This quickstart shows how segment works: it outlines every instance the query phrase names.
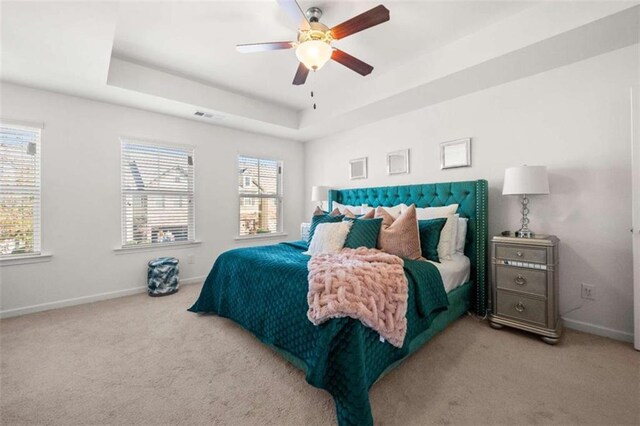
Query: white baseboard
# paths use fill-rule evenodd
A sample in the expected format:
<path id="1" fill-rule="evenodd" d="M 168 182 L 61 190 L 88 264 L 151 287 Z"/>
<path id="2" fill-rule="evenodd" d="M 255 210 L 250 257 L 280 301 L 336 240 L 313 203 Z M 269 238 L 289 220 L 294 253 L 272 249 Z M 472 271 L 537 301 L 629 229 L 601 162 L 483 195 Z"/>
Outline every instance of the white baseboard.
<path id="1" fill-rule="evenodd" d="M 617 330 L 593 324 L 567 318 L 563 318 L 564 325 L 568 328 L 613 339 L 628 342 L 633 342 L 633 333 Z"/>
<path id="2" fill-rule="evenodd" d="M 139 286 L 132 288 L 63 300 L 24 307 L 0 311 L 0 319 L 8 318 L 23 315 L 55 309 L 127 296 L 147 292 L 147 286 Z M 633 333 L 613 329 L 581 321 L 565 318 L 563 318 L 564 325 L 568 328 L 617 340 L 628 342 L 633 342 Z M 202 284 L 207 276 L 202 276 L 179 280 L 181 285 Z"/>
<path id="3" fill-rule="evenodd" d="M 127 289 L 74 298 L 24 307 L 0 311 L 0 319 L 12 317 L 55 309 L 82 304 L 95 302 L 147 292 L 147 286 L 140 286 Z M 180 286 L 195 284 L 202 284 L 207 276 L 180 279 Z"/>

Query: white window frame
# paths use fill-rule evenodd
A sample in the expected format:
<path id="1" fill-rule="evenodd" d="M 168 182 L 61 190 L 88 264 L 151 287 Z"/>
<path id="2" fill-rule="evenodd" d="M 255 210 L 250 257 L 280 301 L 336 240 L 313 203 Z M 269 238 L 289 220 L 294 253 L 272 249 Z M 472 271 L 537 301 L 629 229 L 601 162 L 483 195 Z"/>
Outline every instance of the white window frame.
<path id="1" fill-rule="evenodd" d="M 4 191 L 9 191 L 27 195 L 33 195 L 35 199 L 32 215 L 35 218 L 33 226 L 33 250 L 28 252 L 4 254 L 0 254 L 0 263 L 4 266 L 44 261 L 50 260 L 51 254 L 42 252 L 42 214 L 41 210 L 42 200 L 42 160 L 41 156 L 42 144 L 42 132 L 44 125 L 40 123 L 33 123 L 13 120 L 9 120 L 0 118 L 0 126 L 37 133 L 37 139 L 35 142 L 36 181 L 31 190 L 26 190 L 27 187 L 16 187 L 12 188 L 3 186 L 0 192 L 0 197 Z"/>
<path id="2" fill-rule="evenodd" d="M 147 250 L 169 246 L 186 246 L 194 244 L 199 244 L 202 242 L 195 238 L 196 234 L 195 203 L 195 147 L 188 145 L 172 143 L 162 141 L 150 140 L 133 137 L 120 136 L 121 160 L 121 171 L 120 175 L 121 181 L 121 246 L 115 250 L 124 252 L 128 251 Z M 126 169 L 124 159 L 124 149 L 126 144 L 172 149 L 184 150 L 189 152 L 192 162 L 192 175 L 190 185 L 190 204 L 187 235 L 188 234 L 187 240 L 174 242 L 169 241 L 134 244 L 126 244 L 127 240 L 127 231 L 126 227 L 127 223 L 125 206 L 126 202 L 126 195 L 133 193 L 140 193 L 139 189 L 135 191 L 126 189 L 125 190 L 124 179 Z M 162 193 L 166 195 L 184 195 L 184 191 L 161 190 L 163 191 L 154 190 L 156 191 L 149 191 L 150 194 L 157 194 Z"/>
<path id="3" fill-rule="evenodd" d="M 236 240 L 255 239 L 279 237 L 288 235 L 283 231 L 284 217 L 284 189 L 284 161 L 277 159 L 254 155 L 248 155 L 238 154 L 236 161 L 237 168 L 241 158 L 249 158 L 257 160 L 270 161 L 277 162 L 279 169 L 279 177 L 277 194 L 242 194 L 241 189 L 238 189 L 238 218 L 237 235 Z M 277 230 L 274 232 L 263 234 L 240 235 L 241 217 L 241 207 L 245 198 L 268 198 L 275 199 L 278 207 Z M 240 188 L 247 188 L 243 178 L 243 184 Z"/>

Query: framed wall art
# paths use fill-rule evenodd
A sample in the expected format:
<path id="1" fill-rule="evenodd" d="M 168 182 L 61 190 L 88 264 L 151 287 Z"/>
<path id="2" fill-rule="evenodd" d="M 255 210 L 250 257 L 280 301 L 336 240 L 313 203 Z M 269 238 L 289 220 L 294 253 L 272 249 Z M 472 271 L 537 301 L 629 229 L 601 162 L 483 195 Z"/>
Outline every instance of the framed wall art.
<path id="1" fill-rule="evenodd" d="M 387 153 L 387 174 L 390 175 L 409 174 L 409 149 L 405 149 L 403 150 L 395 151 Z"/>
<path id="2" fill-rule="evenodd" d="M 355 159 L 349 161 L 350 178 L 351 180 L 360 179 L 367 179 L 367 157 L 363 157 Z"/>
<path id="3" fill-rule="evenodd" d="M 465 138 L 441 143 L 440 146 L 441 169 L 445 169 L 471 166 L 471 138 Z"/>

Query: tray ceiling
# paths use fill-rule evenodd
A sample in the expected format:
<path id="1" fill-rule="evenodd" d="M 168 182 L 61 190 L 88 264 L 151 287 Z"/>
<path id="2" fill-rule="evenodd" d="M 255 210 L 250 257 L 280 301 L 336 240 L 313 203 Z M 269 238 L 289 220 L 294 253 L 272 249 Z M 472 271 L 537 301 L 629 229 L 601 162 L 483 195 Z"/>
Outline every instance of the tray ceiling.
<path id="1" fill-rule="evenodd" d="M 274 0 L 255 1 L 141 2 L 104 2 L 2 1 L 0 18 L 1 80 L 7 82 L 128 106 L 214 124 L 300 140 L 313 139 L 389 117 L 586 58 L 638 42 L 640 9 L 637 2 L 384 1 L 391 14 L 391 21 L 334 43 L 337 47 L 375 66 L 373 73 L 364 78 L 332 61 L 316 73 L 312 73 L 304 87 L 291 85 L 297 64 L 293 50 L 243 54 L 234 51 L 237 43 L 295 40 L 295 29 Z M 380 2 L 354 1 L 300 1 L 302 9 L 317 5 L 324 10 L 322 21 L 330 27 L 375 6 Z M 313 110 L 309 91 L 313 90 L 319 110 Z M 195 111 L 209 112 L 211 119 L 194 116 Z"/>
<path id="2" fill-rule="evenodd" d="M 142 2 L 124 3 L 120 5 L 113 46 L 114 55 L 136 61 L 252 97 L 263 99 L 295 109 L 308 109 L 311 105 L 309 92 L 312 88 L 319 96 L 341 92 L 345 88 L 357 84 L 365 85 L 374 78 L 361 77 L 338 64 L 331 62 L 321 70 L 310 74 L 307 85 L 295 88 L 291 83 L 298 64 L 293 50 L 243 54 L 236 52 L 235 45 L 243 43 L 296 40 L 296 29 L 275 1 L 247 2 L 243 1 L 217 2 Z M 391 21 L 334 43 L 339 48 L 375 66 L 372 77 L 382 74 L 424 53 L 435 49 L 532 6 L 527 2 L 482 1 L 442 2 L 390 1 L 384 2 L 391 11 Z M 322 23 L 332 26 L 376 6 L 381 2 L 354 1 L 350 2 L 299 1 L 302 10 L 319 5 L 323 10 Z"/>

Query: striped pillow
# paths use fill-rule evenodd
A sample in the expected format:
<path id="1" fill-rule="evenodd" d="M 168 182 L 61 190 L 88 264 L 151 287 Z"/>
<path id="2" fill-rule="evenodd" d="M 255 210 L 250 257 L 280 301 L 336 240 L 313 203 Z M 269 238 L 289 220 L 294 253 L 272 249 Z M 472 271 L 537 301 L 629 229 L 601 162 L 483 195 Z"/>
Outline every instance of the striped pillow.
<path id="1" fill-rule="evenodd" d="M 422 256 L 427 259 L 439 263 L 440 261 L 438 253 L 438 246 L 442 230 L 448 218 L 436 218 L 438 219 L 422 220 L 418 220 Z"/>
<path id="2" fill-rule="evenodd" d="M 372 248 L 376 248 L 378 238 L 382 223 L 382 218 L 374 219 L 354 219 L 345 217 L 344 221 L 349 220 L 353 222 L 353 224 L 345 242 L 344 247 L 349 248 L 357 248 L 361 247 Z"/>

